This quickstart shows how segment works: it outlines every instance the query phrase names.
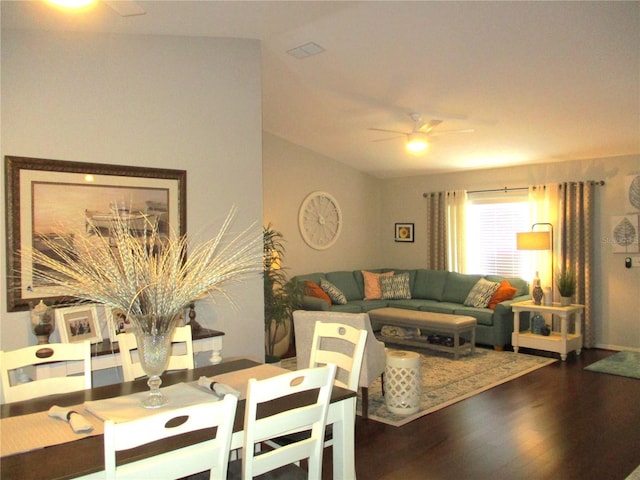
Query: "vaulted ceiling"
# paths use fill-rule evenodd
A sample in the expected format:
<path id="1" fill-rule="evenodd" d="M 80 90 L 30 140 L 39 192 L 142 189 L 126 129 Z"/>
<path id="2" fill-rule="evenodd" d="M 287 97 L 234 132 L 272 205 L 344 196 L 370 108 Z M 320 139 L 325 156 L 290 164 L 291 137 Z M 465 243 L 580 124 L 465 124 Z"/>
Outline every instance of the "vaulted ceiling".
<path id="1" fill-rule="evenodd" d="M 263 53 L 263 130 L 380 178 L 634 154 L 640 154 L 640 1 L 502 2 L 402 1 L 366 2 L 137 1 L 147 14 L 123 18 L 103 2 L 80 14 L 62 13 L 39 1 L 1 1 L 2 28 L 25 28 L 260 39 Z M 411 112 L 421 113 L 423 121 L 443 120 L 434 132 L 472 129 L 474 133 L 454 133 L 432 137 L 429 149 L 420 155 L 406 153 L 403 138 L 370 129 L 376 128 L 409 132 L 412 128 Z M 300 59 L 287 52 L 312 41 L 323 52 Z"/>

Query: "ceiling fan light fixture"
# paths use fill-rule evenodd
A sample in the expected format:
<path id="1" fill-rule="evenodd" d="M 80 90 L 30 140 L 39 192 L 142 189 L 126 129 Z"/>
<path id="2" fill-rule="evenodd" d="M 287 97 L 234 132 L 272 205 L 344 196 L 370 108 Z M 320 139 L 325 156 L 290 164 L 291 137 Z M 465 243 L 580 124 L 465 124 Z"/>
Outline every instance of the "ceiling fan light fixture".
<path id="1" fill-rule="evenodd" d="M 426 140 L 425 136 L 419 133 L 412 133 L 408 135 L 406 147 L 410 152 L 415 153 L 419 153 L 425 151 L 428 147 L 428 143 Z"/>
<path id="2" fill-rule="evenodd" d="M 98 0 L 46 0 L 50 3 L 60 7 L 72 9 L 77 9 L 85 7 L 92 4 Z"/>

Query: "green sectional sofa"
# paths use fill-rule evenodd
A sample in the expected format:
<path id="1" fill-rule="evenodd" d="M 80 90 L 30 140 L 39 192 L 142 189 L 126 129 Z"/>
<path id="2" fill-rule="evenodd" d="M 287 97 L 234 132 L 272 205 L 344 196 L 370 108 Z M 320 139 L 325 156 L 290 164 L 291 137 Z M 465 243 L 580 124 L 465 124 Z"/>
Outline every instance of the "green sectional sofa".
<path id="1" fill-rule="evenodd" d="M 410 298 L 365 300 L 364 277 L 361 270 L 349 271 L 319 272 L 292 277 L 297 281 L 303 282 L 310 281 L 318 284 L 325 280 L 336 286 L 348 301 L 344 304 L 331 304 L 319 297 L 305 295 L 301 309 L 308 310 L 326 310 L 355 313 L 366 312 L 377 308 L 390 307 L 471 316 L 477 319 L 476 344 L 491 345 L 498 350 L 511 343 L 511 336 L 513 329 L 513 314 L 510 304 L 530 299 L 529 286 L 525 280 L 491 275 L 475 275 L 424 269 L 384 269 L 367 269 L 368 272 L 381 273 L 393 271 L 396 275 L 406 273 L 409 277 Z M 472 289 L 481 278 L 499 283 L 506 279 L 516 290 L 514 298 L 497 303 L 495 309 L 474 307 L 464 305 L 466 299 Z M 521 327 L 526 329 L 526 318 Z"/>

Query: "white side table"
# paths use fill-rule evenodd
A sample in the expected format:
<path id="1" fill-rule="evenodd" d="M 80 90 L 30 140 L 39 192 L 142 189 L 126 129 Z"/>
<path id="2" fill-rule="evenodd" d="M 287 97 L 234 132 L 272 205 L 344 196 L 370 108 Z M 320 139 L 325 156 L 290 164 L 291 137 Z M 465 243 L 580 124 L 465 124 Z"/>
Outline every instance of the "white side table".
<path id="1" fill-rule="evenodd" d="M 559 353 L 562 361 L 566 361 L 568 352 L 575 351 L 579 356 L 583 345 L 582 328 L 582 313 L 585 305 L 573 304 L 564 307 L 557 303 L 550 305 L 537 305 L 532 301 L 515 302 L 511 306 L 514 313 L 514 329 L 512 335 L 512 344 L 516 354 L 520 347 L 525 347 Z M 560 332 L 552 331 L 549 337 L 525 331 L 520 331 L 520 312 L 528 312 L 542 313 L 550 313 L 560 318 Z M 575 333 L 571 334 L 568 331 L 568 319 L 569 315 L 575 315 Z"/>

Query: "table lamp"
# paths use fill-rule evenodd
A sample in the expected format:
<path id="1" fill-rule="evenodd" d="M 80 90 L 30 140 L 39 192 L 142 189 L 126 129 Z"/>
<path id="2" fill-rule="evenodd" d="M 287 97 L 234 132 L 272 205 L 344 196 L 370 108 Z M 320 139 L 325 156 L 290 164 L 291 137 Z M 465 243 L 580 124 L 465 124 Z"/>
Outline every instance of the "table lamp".
<path id="1" fill-rule="evenodd" d="M 551 250 L 551 294 L 553 297 L 554 275 L 553 229 L 553 225 L 550 223 L 534 223 L 531 228 L 531 232 L 521 232 L 517 233 L 517 250 Z M 544 231 L 535 231 L 535 226 L 548 226 L 550 230 Z"/>

